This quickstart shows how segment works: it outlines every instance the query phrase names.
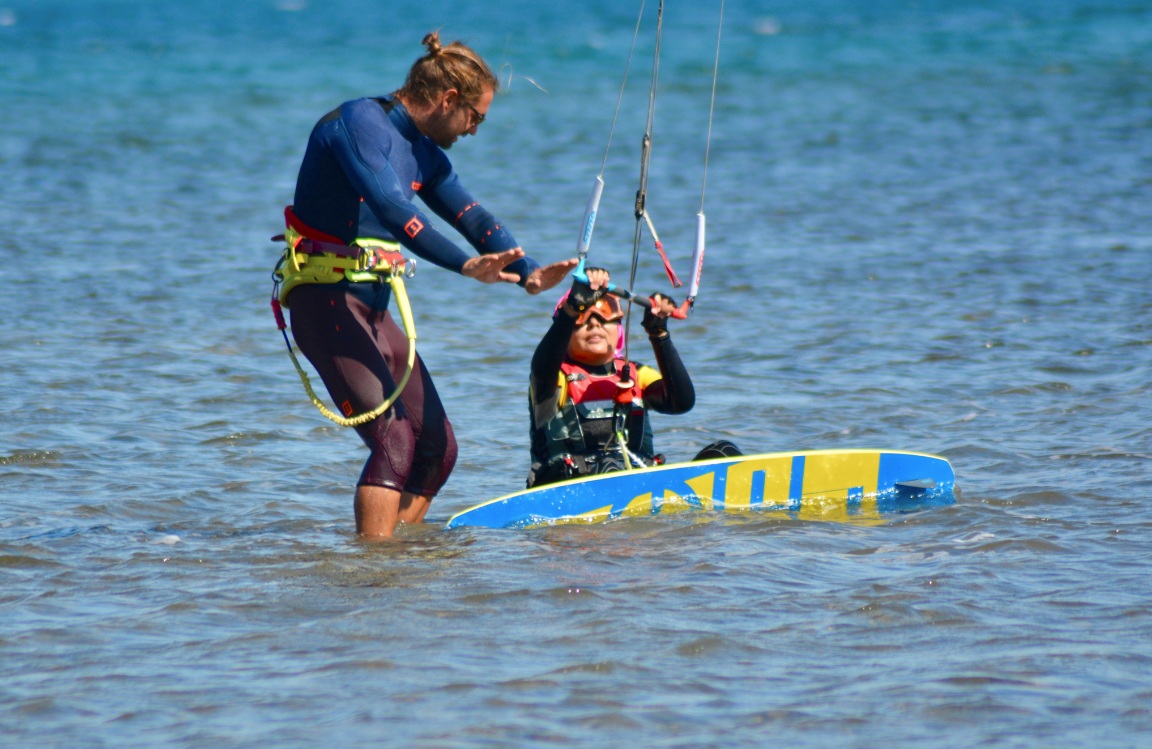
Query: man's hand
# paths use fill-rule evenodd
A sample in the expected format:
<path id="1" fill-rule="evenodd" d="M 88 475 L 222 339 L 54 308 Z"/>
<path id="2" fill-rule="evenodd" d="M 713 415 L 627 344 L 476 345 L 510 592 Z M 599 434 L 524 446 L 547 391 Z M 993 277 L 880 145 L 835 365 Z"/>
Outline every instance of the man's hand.
<path id="1" fill-rule="evenodd" d="M 498 253 L 482 255 L 471 258 L 464 263 L 461 272 L 463 276 L 475 279 L 483 283 L 490 284 L 502 282 L 518 283 L 520 279 L 518 274 L 505 272 L 504 269 L 510 264 L 523 257 L 525 253 L 522 248 L 514 248 Z"/>
<path id="2" fill-rule="evenodd" d="M 529 275 L 525 284 L 525 290 L 530 294 L 535 295 L 559 285 L 569 273 L 573 269 L 578 265 L 578 259 L 573 258 L 536 269 Z"/>

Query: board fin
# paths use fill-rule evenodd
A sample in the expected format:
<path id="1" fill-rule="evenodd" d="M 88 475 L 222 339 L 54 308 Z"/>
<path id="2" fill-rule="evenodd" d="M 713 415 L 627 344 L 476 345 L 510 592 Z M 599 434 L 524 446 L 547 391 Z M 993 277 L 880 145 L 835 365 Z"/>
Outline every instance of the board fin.
<path id="1" fill-rule="evenodd" d="M 924 491 L 937 488 L 937 484 L 935 480 L 930 478 L 924 478 L 905 481 L 898 481 L 893 483 L 896 489 L 904 489 L 918 491 Z"/>

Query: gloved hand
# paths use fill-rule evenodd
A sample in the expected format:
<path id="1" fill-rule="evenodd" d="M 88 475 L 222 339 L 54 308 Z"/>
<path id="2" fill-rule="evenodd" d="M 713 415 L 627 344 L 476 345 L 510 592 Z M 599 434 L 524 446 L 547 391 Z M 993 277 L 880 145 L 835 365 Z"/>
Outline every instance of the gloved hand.
<path id="1" fill-rule="evenodd" d="M 585 274 L 588 279 L 587 283 L 574 277 L 572 286 L 565 304 L 574 316 L 578 316 L 606 294 L 609 277 L 608 271 L 602 268 L 588 268 Z"/>
<path id="2" fill-rule="evenodd" d="M 641 325 L 652 339 L 659 339 L 668 336 L 667 325 L 668 318 L 678 306 L 673 299 L 661 293 L 657 292 L 650 297 L 652 304 L 650 308 L 646 307 Z"/>

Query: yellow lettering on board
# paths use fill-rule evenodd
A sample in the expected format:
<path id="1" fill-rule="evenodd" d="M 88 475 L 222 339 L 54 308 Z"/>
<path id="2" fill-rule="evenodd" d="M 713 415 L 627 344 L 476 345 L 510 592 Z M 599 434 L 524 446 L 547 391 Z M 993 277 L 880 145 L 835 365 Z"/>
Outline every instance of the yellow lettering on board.
<path id="1" fill-rule="evenodd" d="M 852 452 L 850 453 L 836 453 L 814 454 L 806 457 L 802 496 L 815 495 L 830 491 L 845 490 L 856 487 L 861 487 L 865 495 L 876 495 L 880 456 L 880 452 Z"/>
<path id="2" fill-rule="evenodd" d="M 805 470 L 800 518 L 836 521 L 849 520 L 848 507 L 849 491 L 863 492 L 860 510 L 870 509 L 875 514 L 877 483 L 880 460 L 880 452 L 862 452 L 844 453 L 831 452 L 806 456 Z"/>
<path id="3" fill-rule="evenodd" d="M 601 522 L 607 519 L 611 515 L 612 505 L 608 505 L 585 513 L 556 519 L 553 524 L 579 524 L 577 523 L 589 524 Z"/>
<path id="4" fill-rule="evenodd" d="M 652 493 L 645 493 L 634 498 L 630 501 L 620 514 L 623 517 L 636 517 L 651 514 L 652 502 Z"/>
<path id="5" fill-rule="evenodd" d="M 848 520 L 848 489 L 836 491 L 828 491 L 802 497 L 799 518 L 805 520 L 816 520 L 840 522 Z"/>
<path id="6" fill-rule="evenodd" d="M 695 496 L 699 498 L 701 509 L 706 510 L 711 510 L 713 506 L 713 492 L 715 481 L 715 472 L 710 472 L 697 477 L 684 481 L 690 488 Z"/>
<path id="7" fill-rule="evenodd" d="M 679 495 L 669 490 L 665 490 L 664 496 L 659 508 L 660 513 L 678 513 L 688 511 L 692 509 L 691 505 L 687 501 Z"/>
<path id="8" fill-rule="evenodd" d="M 791 456 L 784 456 L 745 461 L 729 466 L 728 470 L 724 500 L 726 510 L 737 511 L 748 509 L 753 499 L 772 505 L 787 502 L 791 475 L 792 460 Z M 755 497 L 751 497 L 756 473 L 763 473 L 763 495 Z"/>

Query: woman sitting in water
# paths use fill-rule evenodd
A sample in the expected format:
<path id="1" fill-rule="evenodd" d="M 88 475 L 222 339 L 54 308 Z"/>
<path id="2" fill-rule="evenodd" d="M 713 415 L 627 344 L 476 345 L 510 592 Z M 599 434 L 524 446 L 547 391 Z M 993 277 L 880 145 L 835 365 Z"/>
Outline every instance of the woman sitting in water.
<path id="1" fill-rule="evenodd" d="M 551 326 L 538 345 L 531 362 L 530 393 L 532 467 L 527 482 L 528 488 L 575 477 L 664 463 L 664 457 L 655 453 L 648 409 L 667 414 L 685 414 L 695 405 L 694 387 L 667 330 L 667 319 L 676 308 L 673 300 L 659 292 L 650 298 L 642 323 L 652 345 L 659 371 L 623 358 L 620 327 L 624 314 L 619 298 L 605 293 L 610 274 L 604 269 L 588 269 L 586 283 L 578 279 L 556 309 Z M 696 456 L 696 460 L 741 455 L 733 444 L 723 441 L 708 446 Z"/>

